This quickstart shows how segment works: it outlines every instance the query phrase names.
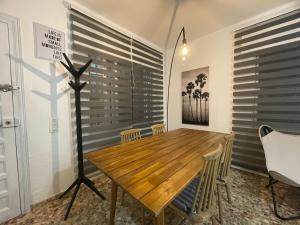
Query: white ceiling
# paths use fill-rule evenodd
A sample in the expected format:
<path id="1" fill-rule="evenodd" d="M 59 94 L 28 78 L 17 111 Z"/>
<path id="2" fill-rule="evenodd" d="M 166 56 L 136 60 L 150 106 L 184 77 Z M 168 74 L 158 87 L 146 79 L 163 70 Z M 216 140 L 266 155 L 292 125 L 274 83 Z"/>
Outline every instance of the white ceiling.
<path id="1" fill-rule="evenodd" d="M 74 0 L 105 18 L 161 48 L 165 48 L 168 39 L 170 27 L 174 31 L 179 32 L 183 24 L 187 31 L 188 40 L 192 40 L 230 25 L 234 24 L 251 17 L 289 2 L 293 2 L 295 0 Z"/>

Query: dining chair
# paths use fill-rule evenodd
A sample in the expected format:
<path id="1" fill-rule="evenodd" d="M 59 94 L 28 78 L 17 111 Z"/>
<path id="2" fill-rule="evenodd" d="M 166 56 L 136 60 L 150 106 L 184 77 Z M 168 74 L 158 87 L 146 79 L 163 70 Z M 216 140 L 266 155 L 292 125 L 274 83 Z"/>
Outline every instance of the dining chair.
<path id="1" fill-rule="evenodd" d="M 293 215 L 284 215 L 278 211 L 278 203 L 276 199 L 276 193 L 274 187 L 276 183 L 280 182 L 295 188 L 300 189 L 300 175 L 299 177 L 300 166 L 299 162 L 300 154 L 299 148 L 300 142 L 300 134 L 295 134 L 283 133 L 275 129 L 270 126 L 264 124 L 259 127 L 259 135 L 263 148 L 265 155 L 266 161 L 266 165 L 269 176 L 269 183 L 265 188 L 271 188 L 271 192 L 274 212 L 276 217 L 280 219 L 285 221 L 292 220 L 299 220 L 300 218 L 299 212 Z M 295 201 L 299 201 L 296 198 Z M 284 204 L 281 200 L 281 204 Z"/>
<path id="2" fill-rule="evenodd" d="M 203 156 L 204 164 L 203 168 L 198 176 L 176 197 L 170 205 L 170 207 L 176 211 L 185 219 L 189 220 L 192 224 L 196 224 L 200 223 L 205 222 L 211 219 L 213 225 L 217 224 L 216 223 L 215 212 L 215 200 L 216 180 L 217 178 L 219 165 L 223 148 L 224 147 L 220 144 L 215 150 Z"/>
<path id="3" fill-rule="evenodd" d="M 161 134 L 166 132 L 165 124 L 156 124 L 151 126 L 153 136 Z"/>
<path id="4" fill-rule="evenodd" d="M 131 130 L 127 130 L 120 132 L 121 140 L 121 142 L 122 144 L 137 140 L 140 140 L 141 138 L 141 129 L 129 129 Z"/>
<path id="5" fill-rule="evenodd" d="M 128 130 L 127 130 L 120 132 L 121 142 L 123 144 L 133 141 L 136 141 L 141 139 L 141 129 L 130 129 Z M 123 189 L 122 193 L 121 202 L 122 206 L 124 204 L 125 196 L 125 192 Z"/>
<path id="6" fill-rule="evenodd" d="M 224 147 L 221 157 L 220 165 L 218 170 L 217 185 L 218 204 L 219 208 L 219 216 L 221 224 L 223 224 L 223 215 L 222 202 L 220 191 L 220 185 L 225 185 L 227 196 L 228 202 L 230 203 L 232 202 L 231 195 L 230 177 L 231 173 L 231 168 L 232 150 L 234 138 L 234 134 L 233 132 L 230 134 L 225 136 Z"/>

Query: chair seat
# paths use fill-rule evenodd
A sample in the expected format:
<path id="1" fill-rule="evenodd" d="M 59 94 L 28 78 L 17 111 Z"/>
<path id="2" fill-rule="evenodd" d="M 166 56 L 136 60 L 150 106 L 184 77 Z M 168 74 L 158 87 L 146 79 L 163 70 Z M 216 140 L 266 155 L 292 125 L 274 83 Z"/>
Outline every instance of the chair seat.
<path id="1" fill-rule="evenodd" d="M 181 210 L 187 213 L 191 212 L 193 203 L 193 200 L 197 191 L 197 187 L 199 182 L 199 179 L 194 179 L 177 197 L 173 200 L 172 204 Z"/>
<path id="2" fill-rule="evenodd" d="M 266 162 L 267 168 L 269 173 L 273 173 L 275 177 L 274 178 L 282 182 L 289 184 L 293 186 L 300 186 L 300 178 L 299 174 L 300 168 L 299 160 L 300 154 L 299 148 L 300 144 L 300 135 L 295 135 L 283 133 L 274 130 L 268 134 L 264 136 L 260 135 L 266 158 Z"/>

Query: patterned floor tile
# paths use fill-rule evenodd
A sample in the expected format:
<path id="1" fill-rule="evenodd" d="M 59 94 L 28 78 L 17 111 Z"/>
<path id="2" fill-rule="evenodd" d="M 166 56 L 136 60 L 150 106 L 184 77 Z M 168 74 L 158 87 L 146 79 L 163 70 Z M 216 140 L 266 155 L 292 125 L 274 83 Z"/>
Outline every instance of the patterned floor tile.
<path id="1" fill-rule="evenodd" d="M 63 218 L 66 207 L 70 199 L 70 195 L 66 196 L 62 201 L 57 198 L 53 198 L 33 206 L 31 212 L 13 219 L 2 225 L 102 225 L 109 224 L 109 212 L 110 180 L 104 176 L 102 176 L 94 180 L 98 189 L 107 197 L 107 201 L 103 201 L 88 189 L 82 185 L 72 209 L 68 220 L 64 222 Z M 231 225 L 300 225 L 300 220 L 296 221 L 284 222 L 275 217 L 272 210 L 271 197 L 270 193 L 265 187 L 268 181 L 266 177 L 256 175 L 236 170 L 233 170 L 232 177 L 232 197 L 233 203 L 229 204 L 226 200 L 226 194 L 224 188 L 222 188 L 222 196 L 224 208 L 224 225 Z M 118 201 L 116 216 L 116 225 L 141 225 L 141 210 L 138 204 L 134 200 L 127 196 L 123 207 Z M 300 191 L 278 184 L 277 189 L 279 197 L 279 203 L 283 206 L 279 209 L 285 214 L 300 212 Z M 166 225 L 177 225 L 182 219 L 172 210 L 168 208 L 166 211 Z M 146 217 L 146 224 L 153 224 L 152 217 Z M 190 223 L 184 222 L 185 225 Z"/>

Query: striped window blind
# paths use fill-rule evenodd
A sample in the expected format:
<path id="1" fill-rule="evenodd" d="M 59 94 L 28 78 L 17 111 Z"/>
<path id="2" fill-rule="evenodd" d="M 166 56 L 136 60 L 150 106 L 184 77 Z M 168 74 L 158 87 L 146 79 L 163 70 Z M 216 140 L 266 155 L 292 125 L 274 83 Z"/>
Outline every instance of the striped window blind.
<path id="1" fill-rule="evenodd" d="M 90 59 L 94 60 L 91 65 L 81 79 L 88 83 L 82 91 L 81 99 L 82 109 L 83 148 L 85 152 L 113 145 L 120 143 L 120 131 L 133 128 L 142 128 L 142 135 L 149 135 L 151 130 L 150 126 L 156 123 L 162 123 L 163 119 L 163 54 L 160 52 L 90 17 L 75 9 L 71 8 L 70 13 L 70 21 L 72 58 L 76 66 L 80 66 L 86 63 Z M 85 166 L 88 172 L 93 171 L 93 167 Z"/>
<path id="2" fill-rule="evenodd" d="M 234 36 L 234 51 L 233 118 L 233 129 L 236 133 L 236 137 L 234 142 L 233 165 L 262 173 L 266 172 L 264 153 L 258 135 L 258 127 L 262 124 L 267 124 L 282 132 L 295 133 L 300 133 L 300 9 L 285 14 L 237 31 Z"/>

